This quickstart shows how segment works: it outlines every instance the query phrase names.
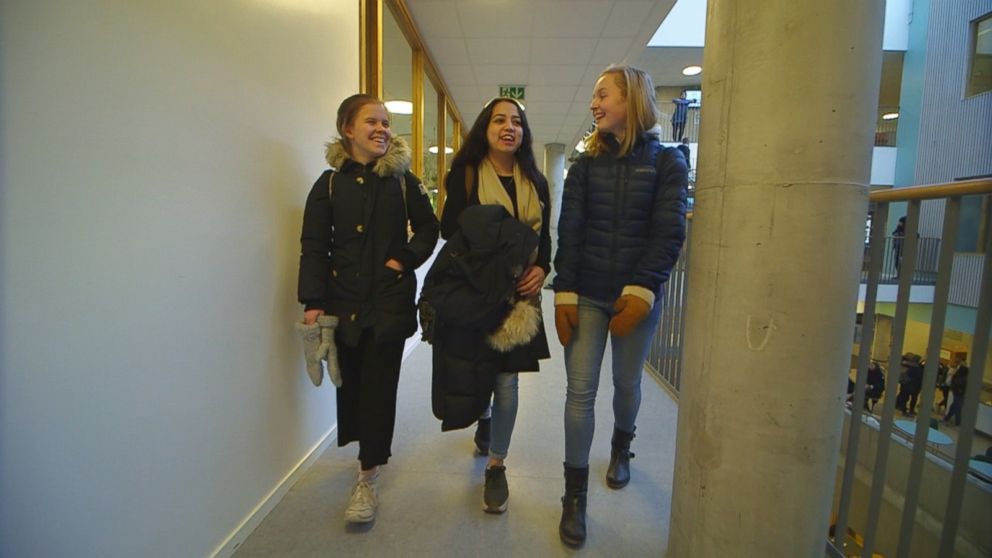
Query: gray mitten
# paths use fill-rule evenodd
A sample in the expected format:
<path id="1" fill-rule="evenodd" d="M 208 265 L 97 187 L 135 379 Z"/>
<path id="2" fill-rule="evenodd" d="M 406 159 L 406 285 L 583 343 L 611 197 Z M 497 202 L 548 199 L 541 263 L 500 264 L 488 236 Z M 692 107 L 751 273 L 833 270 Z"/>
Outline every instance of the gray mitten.
<path id="1" fill-rule="evenodd" d="M 323 315 L 318 317 L 318 323 L 320 327 L 320 345 L 317 352 L 326 360 L 328 376 L 336 387 L 341 387 L 342 383 L 342 379 L 338 361 L 336 346 L 334 339 L 336 326 L 338 325 L 338 320 L 337 316 Z"/>
<path id="2" fill-rule="evenodd" d="M 309 324 L 297 323 L 296 328 L 300 333 L 304 347 L 304 352 L 308 375 L 315 386 L 319 386 L 322 382 L 323 372 L 321 361 L 323 355 L 320 351 L 321 347 L 321 338 L 320 327 L 318 323 Z"/>

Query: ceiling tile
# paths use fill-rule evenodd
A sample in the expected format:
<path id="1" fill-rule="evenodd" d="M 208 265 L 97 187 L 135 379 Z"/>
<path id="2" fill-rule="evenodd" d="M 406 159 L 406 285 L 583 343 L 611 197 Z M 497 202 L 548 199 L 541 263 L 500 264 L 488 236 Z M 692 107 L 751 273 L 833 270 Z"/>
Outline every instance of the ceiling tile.
<path id="1" fill-rule="evenodd" d="M 590 113 L 589 108 L 591 97 L 592 87 L 589 88 L 590 93 L 589 98 L 574 101 L 571 105 L 570 108 L 569 114 Z"/>
<path id="2" fill-rule="evenodd" d="M 533 28 L 533 11 L 524 9 L 510 9 L 498 2 L 458 2 L 457 9 L 458 18 L 461 23 L 463 32 L 466 37 L 511 38 L 528 38 L 532 36 Z"/>
<path id="3" fill-rule="evenodd" d="M 469 37 L 466 41 L 471 62 L 478 67 L 483 65 L 494 64 L 505 64 L 528 60 L 530 56 L 530 39 L 506 41 L 501 39 Z"/>
<path id="4" fill-rule="evenodd" d="M 475 70 L 471 65 L 443 65 L 439 70 L 443 76 L 444 80 L 449 86 L 456 85 L 476 85 Z"/>
<path id="5" fill-rule="evenodd" d="M 484 97 L 491 92 L 492 97 L 499 94 L 498 85 L 528 85 L 528 67 L 523 65 L 480 65 L 475 67 L 477 82 L 479 84 L 481 93 Z"/>
<path id="6" fill-rule="evenodd" d="M 457 19 L 456 4 L 455 0 L 407 0 L 411 14 L 422 36 L 426 39 L 432 39 L 436 37 L 447 38 L 463 36 L 462 27 Z"/>
<path id="7" fill-rule="evenodd" d="M 449 84 L 448 89 L 452 96 L 457 99 L 476 99 L 481 96 L 478 87 L 474 85 L 453 85 Z"/>
<path id="8" fill-rule="evenodd" d="M 635 37 L 649 15 L 654 2 L 638 0 L 631 0 L 615 3 L 601 34 L 602 37 Z"/>
<path id="9" fill-rule="evenodd" d="M 613 2 L 601 0 L 570 0 L 566 1 L 542 2 L 533 4 L 534 21 L 537 25 L 534 35 L 545 37 L 599 37 L 612 8 Z"/>
<path id="10" fill-rule="evenodd" d="M 440 66 L 470 64 L 468 52 L 463 38 L 443 38 L 439 37 L 430 40 L 430 51 L 435 62 Z"/>
<path id="11" fill-rule="evenodd" d="M 542 101 L 531 101 L 525 100 L 526 108 L 528 115 L 559 115 L 563 116 L 567 114 L 571 105 L 566 102 Z"/>
<path id="12" fill-rule="evenodd" d="M 622 62 L 627 53 L 631 45 L 631 40 L 627 38 L 600 38 L 597 44 L 590 60 L 590 64 L 605 66 Z"/>
<path id="13" fill-rule="evenodd" d="M 573 98 L 575 94 L 575 86 L 559 86 L 535 85 L 533 86 L 528 86 L 526 90 L 526 99 L 529 101 L 563 101 L 570 102 Z"/>
<path id="14" fill-rule="evenodd" d="M 591 65 L 587 67 L 581 82 L 587 87 L 589 99 L 591 97 L 593 88 L 596 82 L 606 67 L 606 65 Z"/>
<path id="15" fill-rule="evenodd" d="M 532 64 L 585 64 L 589 62 L 596 47 L 597 39 L 591 38 L 556 38 L 534 37 L 532 41 L 532 46 L 529 59 Z"/>
<path id="16" fill-rule="evenodd" d="M 534 65 L 530 67 L 529 81 L 528 84 L 539 85 L 578 85 L 582 83 L 582 79 L 588 66 L 582 65 L 561 65 Z M 592 84 L 588 85 L 591 89 Z"/>

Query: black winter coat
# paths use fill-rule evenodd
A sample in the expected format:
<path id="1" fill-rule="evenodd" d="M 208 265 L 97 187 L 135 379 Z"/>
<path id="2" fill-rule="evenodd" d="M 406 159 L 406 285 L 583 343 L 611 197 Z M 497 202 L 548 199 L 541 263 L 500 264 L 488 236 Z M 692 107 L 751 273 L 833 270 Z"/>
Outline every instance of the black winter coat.
<path id="1" fill-rule="evenodd" d="M 678 258 L 685 238 L 686 212 L 687 168 L 685 158 L 677 148 L 664 148 L 654 133 L 647 133 L 637 140 L 631 153 L 619 159 L 610 153 L 601 153 L 594 158 L 584 154 L 571 166 L 565 179 L 561 214 L 558 227 L 558 250 L 555 257 L 556 276 L 552 286 L 556 293 L 570 292 L 604 301 L 614 301 L 626 286 L 640 287 L 649 290 L 658 298 Z"/>
<path id="2" fill-rule="evenodd" d="M 458 230 L 458 218 L 466 207 L 480 204 L 478 189 L 479 182 L 478 169 L 475 170 L 475 176 L 471 193 L 467 195 L 465 183 L 466 179 L 464 167 L 453 168 L 448 174 L 445 183 L 447 193 L 441 218 L 441 237 L 446 240 L 450 239 Z M 539 200 L 542 205 L 542 227 L 540 233 L 540 240 L 536 264 L 544 270 L 546 275 L 550 273 L 551 249 L 550 224 L 550 211 L 551 205 L 549 187 L 545 177 L 541 178 L 534 184 Z"/>
<path id="3" fill-rule="evenodd" d="M 435 416 L 442 420 L 442 431 L 467 427 L 476 421 L 489 402 L 496 373 L 536 368 L 538 358 L 548 358 L 547 340 L 541 324 L 537 335 L 527 343 L 506 353 L 496 351 L 486 342 L 486 337 L 503 324 L 512 307 L 516 281 L 538 244 L 538 237 L 530 227 L 514 218 L 502 206 L 476 205 L 461 211 L 458 230 L 440 251 L 425 280 L 420 304 L 429 306 L 434 310 L 432 405 Z"/>
<path id="4" fill-rule="evenodd" d="M 386 154 L 373 163 L 364 166 L 350 159 L 339 142 L 328 144 L 327 159 L 333 170 L 333 189 L 328 190 L 332 171 L 325 171 L 314 184 L 307 199 L 302 229 L 298 297 L 307 309 L 319 308 L 339 318 L 338 335 L 348 345 L 356 345 L 362 328 L 372 328 L 378 341 L 400 340 L 411 336 L 417 329 L 415 301 L 417 283 L 414 272 L 432 253 L 437 242 L 439 225 L 426 192 L 419 179 L 409 172 L 410 150 L 402 138 L 394 137 Z M 395 259 L 403 265 L 404 271 L 398 272 L 385 266 L 388 259 Z M 408 236 L 408 221 L 413 234 Z M 405 177 L 405 194 L 402 180 L 398 177 Z"/>

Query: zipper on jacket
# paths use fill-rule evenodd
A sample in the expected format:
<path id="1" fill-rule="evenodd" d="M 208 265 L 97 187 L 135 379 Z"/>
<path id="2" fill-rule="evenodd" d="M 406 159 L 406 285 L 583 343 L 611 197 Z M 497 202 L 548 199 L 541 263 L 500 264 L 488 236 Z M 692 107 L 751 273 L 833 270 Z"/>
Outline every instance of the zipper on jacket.
<path id="1" fill-rule="evenodd" d="M 612 288 L 615 281 L 616 258 L 620 220 L 622 197 L 622 186 L 624 166 L 619 159 L 615 159 L 611 162 L 616 166 L 615 171 L 616 179 L 614 195 L 613 230 L 611 236 L 610 264 L 609 273 L 609 288 Z"/>

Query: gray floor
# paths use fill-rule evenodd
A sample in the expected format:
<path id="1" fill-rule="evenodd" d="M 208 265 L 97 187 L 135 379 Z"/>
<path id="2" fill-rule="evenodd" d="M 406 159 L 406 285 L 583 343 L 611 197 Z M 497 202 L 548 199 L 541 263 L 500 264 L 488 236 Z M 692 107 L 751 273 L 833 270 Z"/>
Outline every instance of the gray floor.
<path id="1" fill-rule="evenodd" d="M 552 346 L 553 359 L 542 362 L 541 373 L 521 375 L 519 413 L 506 466 L 510 490 L 509 510 L 502 516 L 482 512 L 482 489 L 485 458 L 473 456 L 472 429 L 443 433 L 430 408 L 430 346 L 418 346 L 403 364 L 393 456 L 379 478 L 380 506 L 376 522 L 367 528 L 351 528 L 341 519 L 357 470 L 357 446 L 330 447 L 236 552 L 235 557 L 384 556 L 456 556 L 493 554 L 503 556 L 654 556 L 662 555 L 667 541 L 674 457 L 677 406 L 651 376 L 645 374 L 630 486 L 616 492 L 606 487 L 604 477 L 609 457 L 609 440 L 612 429 L 610 374 L 604 372 L 597 407 L 597 429 L 591 459 L 587 544 L 579 552 L 564 548 L 557 535 L 563 481 L 562 476 L 565 375 L 560 346 Z M 546 296 L 545 317 L 554 314 Z M 556 342 L 549 318 L 549 337 Z"/>

